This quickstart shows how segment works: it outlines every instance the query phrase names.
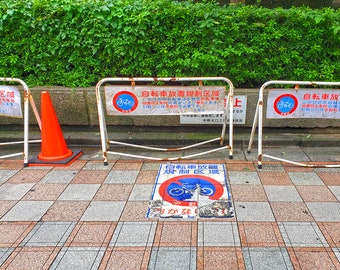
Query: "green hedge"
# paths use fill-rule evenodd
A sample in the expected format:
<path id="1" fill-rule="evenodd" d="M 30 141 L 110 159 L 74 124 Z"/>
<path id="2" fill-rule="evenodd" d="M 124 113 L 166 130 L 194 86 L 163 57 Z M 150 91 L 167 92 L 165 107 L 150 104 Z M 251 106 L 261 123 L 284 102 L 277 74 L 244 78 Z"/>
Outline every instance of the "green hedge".
<path id="1" fill-rule="evenodd" d="M 223 7 L 212 3 L 179 2 L 168 0 L 21 0 L 14 1 L 0 0 L 0 76 L 22 78 L 30 85 L 44 85 L 87 86 L 94 85 L 101 77 L 114 76 L 223 76 L 230 78 L 237 87 L 248 87 L 257 86 L 272 79 L 334 81 L 340 81 L 340 11 L 329 8 L 315 10 L 307 8 L 275 9 L 268 9 L 261 7 L 232 5 Z"/>

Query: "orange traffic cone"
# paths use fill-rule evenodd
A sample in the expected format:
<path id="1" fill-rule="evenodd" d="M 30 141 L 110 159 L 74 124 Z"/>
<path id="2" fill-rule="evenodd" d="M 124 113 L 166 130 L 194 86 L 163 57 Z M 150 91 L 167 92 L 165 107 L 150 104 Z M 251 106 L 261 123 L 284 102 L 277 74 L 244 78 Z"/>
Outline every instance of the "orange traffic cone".
<path id="1" fill-rule="evenodd" d="M 46 91 L 42 91 L 41 96 L 41 137 L 42 141 L 41 146 L 41 152 L 37 156 L 33 158 L 29 161 L 29 165 L 37 166 L 50 165 L 69 165 L 82 154 L 82 150 L 73 150 L 68 149 L 61 130 L 58 120 L 51 101 L 49 93 Z"/>

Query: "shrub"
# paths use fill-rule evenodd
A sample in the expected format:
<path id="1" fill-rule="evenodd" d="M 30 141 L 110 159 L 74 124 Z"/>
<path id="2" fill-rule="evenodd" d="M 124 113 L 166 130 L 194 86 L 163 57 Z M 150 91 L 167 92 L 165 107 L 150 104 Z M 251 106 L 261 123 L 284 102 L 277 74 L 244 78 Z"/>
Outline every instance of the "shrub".
<path id="1" fill-rule="evenodd" d="M 189 76 L 226 76 L 238 87 L 253 87 L 271 79 L 336 81 L 340 80 L 340 11 L 329 8 L 315 10 L 305 7 L 286 9 L 281 8 L 269 9 L 263 7 L 230 5 L 223 7 L 213 3 L 178 2 L 169 0 L 29 0 L 5 1 L 1 0 L 0 5 L 0 36 L 2 43 L 0 50 L 0 77 L 18 77 L 24 80 L 30 85 L 43 85 L 88 86 L 93 85 L 101 78 L 111 76 L 152 76 L 156 77 Z"/>

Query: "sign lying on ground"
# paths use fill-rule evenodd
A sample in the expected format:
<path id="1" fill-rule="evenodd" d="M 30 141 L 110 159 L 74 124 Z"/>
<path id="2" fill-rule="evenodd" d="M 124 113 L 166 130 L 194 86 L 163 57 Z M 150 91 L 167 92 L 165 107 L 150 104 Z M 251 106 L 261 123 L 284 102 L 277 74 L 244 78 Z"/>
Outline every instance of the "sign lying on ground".
<path id="1" fill-rule="evenodd" d="M 184 115 L 180 115 L 180 123 L 183 124 L 218 124 L 223 124 L 224 122 L 224 115 L 222 114 L 186 114 Z M 247 96 L 243 95 L 245 96 L 234 96 L 233 113 L 233 123 L 236 124 L 245 124 L 246 119 L 247 97 Z M 229 117 L 226 122 L 229 123 Z M 227 112 L 229 113 L 228 109 Z"/>
<path id="2" fill-rule="evenodd" d="M 221 86 L 164 86 L 106 86 L 105 89 L 107 114 L 112 115 L 160 115 L 183 114 L 188 113 L 203 114 L 208 112 L 211 113 L 222 113 L 224 104 L 225 92 L 225 87 Z"/>
<path id="3" fill-rule="evenodd" d="M 177 217 L 181 218 L 208 217 L 233 217 L 233 212 L 230 191 L 228 185 L 225 168 L 224 164 L 172 164 L 161 164 L 159 170 L 155 185 L 152 194 L 147 213 L 147 217 L 158 218 L 162 218 Z"/>
<path id="4" fill-rule="evenodd" d="M 323 118 L 340 119 L 340 104 L 339 100 L 340 94 L 340 89 L 273 89 L 268 92 L 267 107 L 267 118 Z"/>
<path id="5" fill-rule="evenodd" d="M 12 86 L 0 86 L 0 115 L 12 117 L 16 117 L 20 118 L 24 117 L 22 115 L 21 104 L 20 93 L 16 87 Z"/>

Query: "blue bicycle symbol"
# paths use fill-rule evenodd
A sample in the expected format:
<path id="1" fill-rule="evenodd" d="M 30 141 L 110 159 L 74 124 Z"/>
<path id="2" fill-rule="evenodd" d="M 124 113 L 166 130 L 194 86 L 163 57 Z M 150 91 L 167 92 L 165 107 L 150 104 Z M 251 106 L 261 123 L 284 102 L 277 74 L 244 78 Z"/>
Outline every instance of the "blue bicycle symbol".
<path id="1" fill-rule="evenodd" d="M 197 178 L 184 178 L 170 184 L 167 189 L 167 193 L 172 197 L 177 200 L 184 201 L 182 200 L 187 200 L 192 198 L 195 191 L 195 190 L 199 189 L 199 194 L 205 196 L 211 196 L 215 193 L 216 189 L 216 187 L 208 181 Z"/>
<path id="2" fill-rule="evenodd" d="M 133 111 L 137 108 L 138 104 L 138 102 L 137 98 L 133 93 L 126 91 L 122 91 L 118 93 L 113 97 L 113 105 L 119 112 L 128 113 Z"/>

